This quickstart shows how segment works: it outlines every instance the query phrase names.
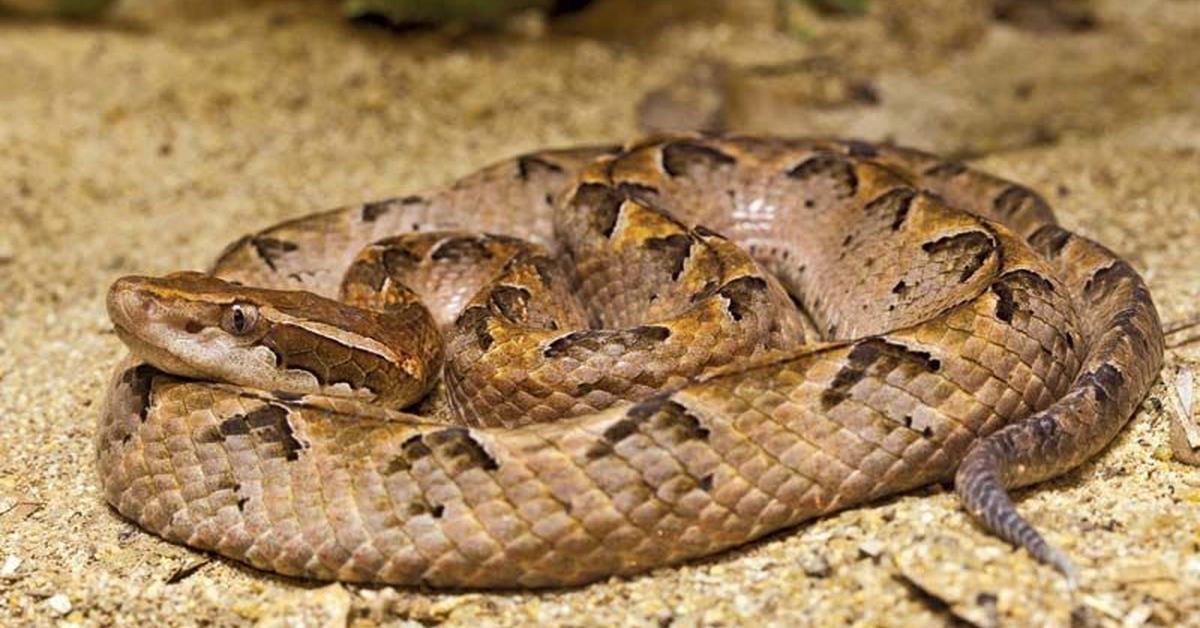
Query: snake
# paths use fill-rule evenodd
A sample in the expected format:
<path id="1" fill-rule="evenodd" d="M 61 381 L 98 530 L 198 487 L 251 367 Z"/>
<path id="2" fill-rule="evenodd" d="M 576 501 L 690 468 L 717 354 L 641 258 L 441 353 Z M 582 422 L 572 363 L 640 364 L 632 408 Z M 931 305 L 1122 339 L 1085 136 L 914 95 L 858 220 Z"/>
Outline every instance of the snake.
<path id="1" fill-rule="evenodd" d="M 454 588 L 530 588 L 578 585 L 706 557 L 810 520 L 930 484 L 952 482 L 965 512 L 992 533 L 1073 579 L 1075 564 L 1017 511 L 1009 491 L 1063 474 L 1099 453 L 1128 421 L 1162 367 L 1164 339 L 1155 306 L 1139 273 L 1105 246 L 1060 227 L 1045 199 L 1024 186 L 914 148 L 837 138 L 671 134 L 618 145 L 550 149 L 510 158 L 425 192 L 328 210 L 283 222 L 230 243 L 208 271 L 119 278 L 106 295 L 109 317 L 130 353 L 113 372 L 95 437 L 103 498 L 122 516 L 162 538 L 275 573 L 311 579 Z"/>

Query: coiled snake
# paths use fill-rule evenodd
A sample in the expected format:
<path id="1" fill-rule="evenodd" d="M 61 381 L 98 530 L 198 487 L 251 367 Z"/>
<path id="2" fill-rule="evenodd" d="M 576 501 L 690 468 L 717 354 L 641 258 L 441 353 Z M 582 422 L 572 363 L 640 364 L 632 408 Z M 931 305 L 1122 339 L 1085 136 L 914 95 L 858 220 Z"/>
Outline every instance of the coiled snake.
<path id="1" fill-rule="evenodd" d="M 438 586 L 532 587 L 576 584 L 706 556 L 802 521 L 951 477 L 966 509 L 996 534 L 1070 575 L 1071 563 L 1017 514 L 1006 490 L 1061 474 L 1102 449 L 1126 422 L 1162 366 L 1162 334 L 1154 305 L 1138 273 L 1108 249 L 1058 227 L 1045 201 L 1024 187 L 915 150 L 838 140 L 679 136 L 630 145 L 539 152 L 504 161 L 431 192 L 305 216 L 236 241 L 221 254 L 211 273 L 120 279 L 108 294 L 110 317 L 133 356 L 116 370 L 97 434 L 98 466 L 105 497 L 120 513 L 168 540 L 207 550 L 277 573 L 314 578 Z M 419 415 L 398 410 L 418 400 Z"/>

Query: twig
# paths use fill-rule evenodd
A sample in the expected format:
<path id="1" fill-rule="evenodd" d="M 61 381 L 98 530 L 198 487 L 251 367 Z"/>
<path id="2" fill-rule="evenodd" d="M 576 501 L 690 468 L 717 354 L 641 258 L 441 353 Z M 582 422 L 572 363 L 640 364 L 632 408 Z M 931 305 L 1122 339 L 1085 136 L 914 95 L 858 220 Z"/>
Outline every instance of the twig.
<path id="1" fill-rule="evenodd" d="M 186 579 L 194 574 L 202 568 L 211 563 L 212 559 L 197 559 L 176 569 L 164 582 L 169 585 L 176 584 Z"/>
<path id="2" fill-rule="evenodd" d="M 1174 349 L 1200 340 L 1200 334 L 1195 335 L 1186 337 L 1181 340 L 1167 344 L 1166 348 L 1170 349 Z"/>
<path id="3" fill-rule="evenodd" d="M 1164 325 L 1164 335 L 1171 335 L 1193 327 L 1200 326 L 1200 313 Z"/>
<path id="4" fill-rule="evenodd" d="M 1164 336 L 1168 337 L 1177 333 L 1200 326 L 1200 312 L 1179 320 L 1168 323 L 1164 325 Z M 1172 349 L 1177 348 L 1200 340 L 1200 335 L 1193 335 L 1167 344 L 1165 348 Z"/>

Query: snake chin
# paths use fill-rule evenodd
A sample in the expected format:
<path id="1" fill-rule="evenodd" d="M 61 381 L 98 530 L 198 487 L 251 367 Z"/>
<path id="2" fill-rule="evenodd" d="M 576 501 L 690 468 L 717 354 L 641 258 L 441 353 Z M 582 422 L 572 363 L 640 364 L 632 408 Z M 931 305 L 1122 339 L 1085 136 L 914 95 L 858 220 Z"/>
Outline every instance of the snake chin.
<path id="1" fill-rule="evenodd" d="M 113 324 L 117 335 L 133 355 L 160 370 L 183 377 L 198 379 L 208 376 L 204 371 L 197 369 L 168 350 L 149 342 L 139 335 L 118 324 Z"/>

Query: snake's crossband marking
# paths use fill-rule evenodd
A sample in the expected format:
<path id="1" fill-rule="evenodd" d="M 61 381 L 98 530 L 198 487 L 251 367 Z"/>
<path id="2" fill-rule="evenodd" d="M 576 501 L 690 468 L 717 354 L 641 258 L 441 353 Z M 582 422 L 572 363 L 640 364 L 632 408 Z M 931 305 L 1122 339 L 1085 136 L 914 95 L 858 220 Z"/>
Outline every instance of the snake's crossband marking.
<path id="1" fill-rule="evenodd" d="M 933 255 L 943 253 L 951 255 L 959 255 L 967 257 L 967 263 L 963 264 L 959 279 L 960 283 L 968 280 L 983 266 L 986 261 L 995 251 L 996 243 L 993 237 L 984 232 L 972 231 L 943 237 L 937 240 L 922 244 L 922 250 Z"/>
<path id="2" fill-rule="evenodd" d="M 805 520 L 952 476 L 962 503 L 987 529 L 1072 577 L 1075 567 L 1018 514 L 1007 490 L 1061 474 L 1101 450 L 1128 420 L 1162 364 L 1163 336 L 1149 292 L 1134 269 L 1103 247 L 1057 226 L 1046 202 L 1024 187 L 912 149 L 841 140 L 680 136 L 612 146 L 524 154 L 426 192 L 292 219 L 229 245 L 207 276 L 194 273 L 118 280 L 109 292 L 110 318 L 134 357 L 114 374 L 98 433 L 98 465 L 107 501 L 157 535 L 280 573 L 312 578 L 448 587 L 535 587 L 579 584 L 710 555 Z"/>
<path id="3" fill-rule="evenodd" d="M 237 414 L 223 420 L 218 426 L 207 428 L 198 433 L 195 441 L 200 444 L 220 443 L 231 437 L 242 436 L 250 436 L 260 443 L 268 445 L 275 445 L 284 458 L 289 461 L 298 461 L 300 451 L 307 446 L 296 437 L 294 430 L 288 420 L 288 409 L 279 405 L 268 404 L 245 414 Z"/>
<path id="4" fill-rule="evenodd" d="M 992 285 L 991 289 L 997 298 L 995 314 L 998 319 L 1011 323 L 1015 313 L 1020 309 L 1013 290 L 1054 292 L 1054 285 L 1047 279 L 1030 270 L 1019 269 L 1008 272 Z"/>
<path id="5" fill-rule="evenodd" d="M 855 344 L 848 355 L 848 361 L 838 371 L 831 384 L 821 395 L 821 406 L 827 410 L 841 403 L 850 397 L 850 389 L 867 375 L 869 371 L 881 379 L 886 378 L 887 374 L 905 364 L 911 365 L 920 370 L 935 372 L 941 368 L 941 362 L 926 352 L 912 350 L 905 346 L 880 339 L 868 339 Z"/>

